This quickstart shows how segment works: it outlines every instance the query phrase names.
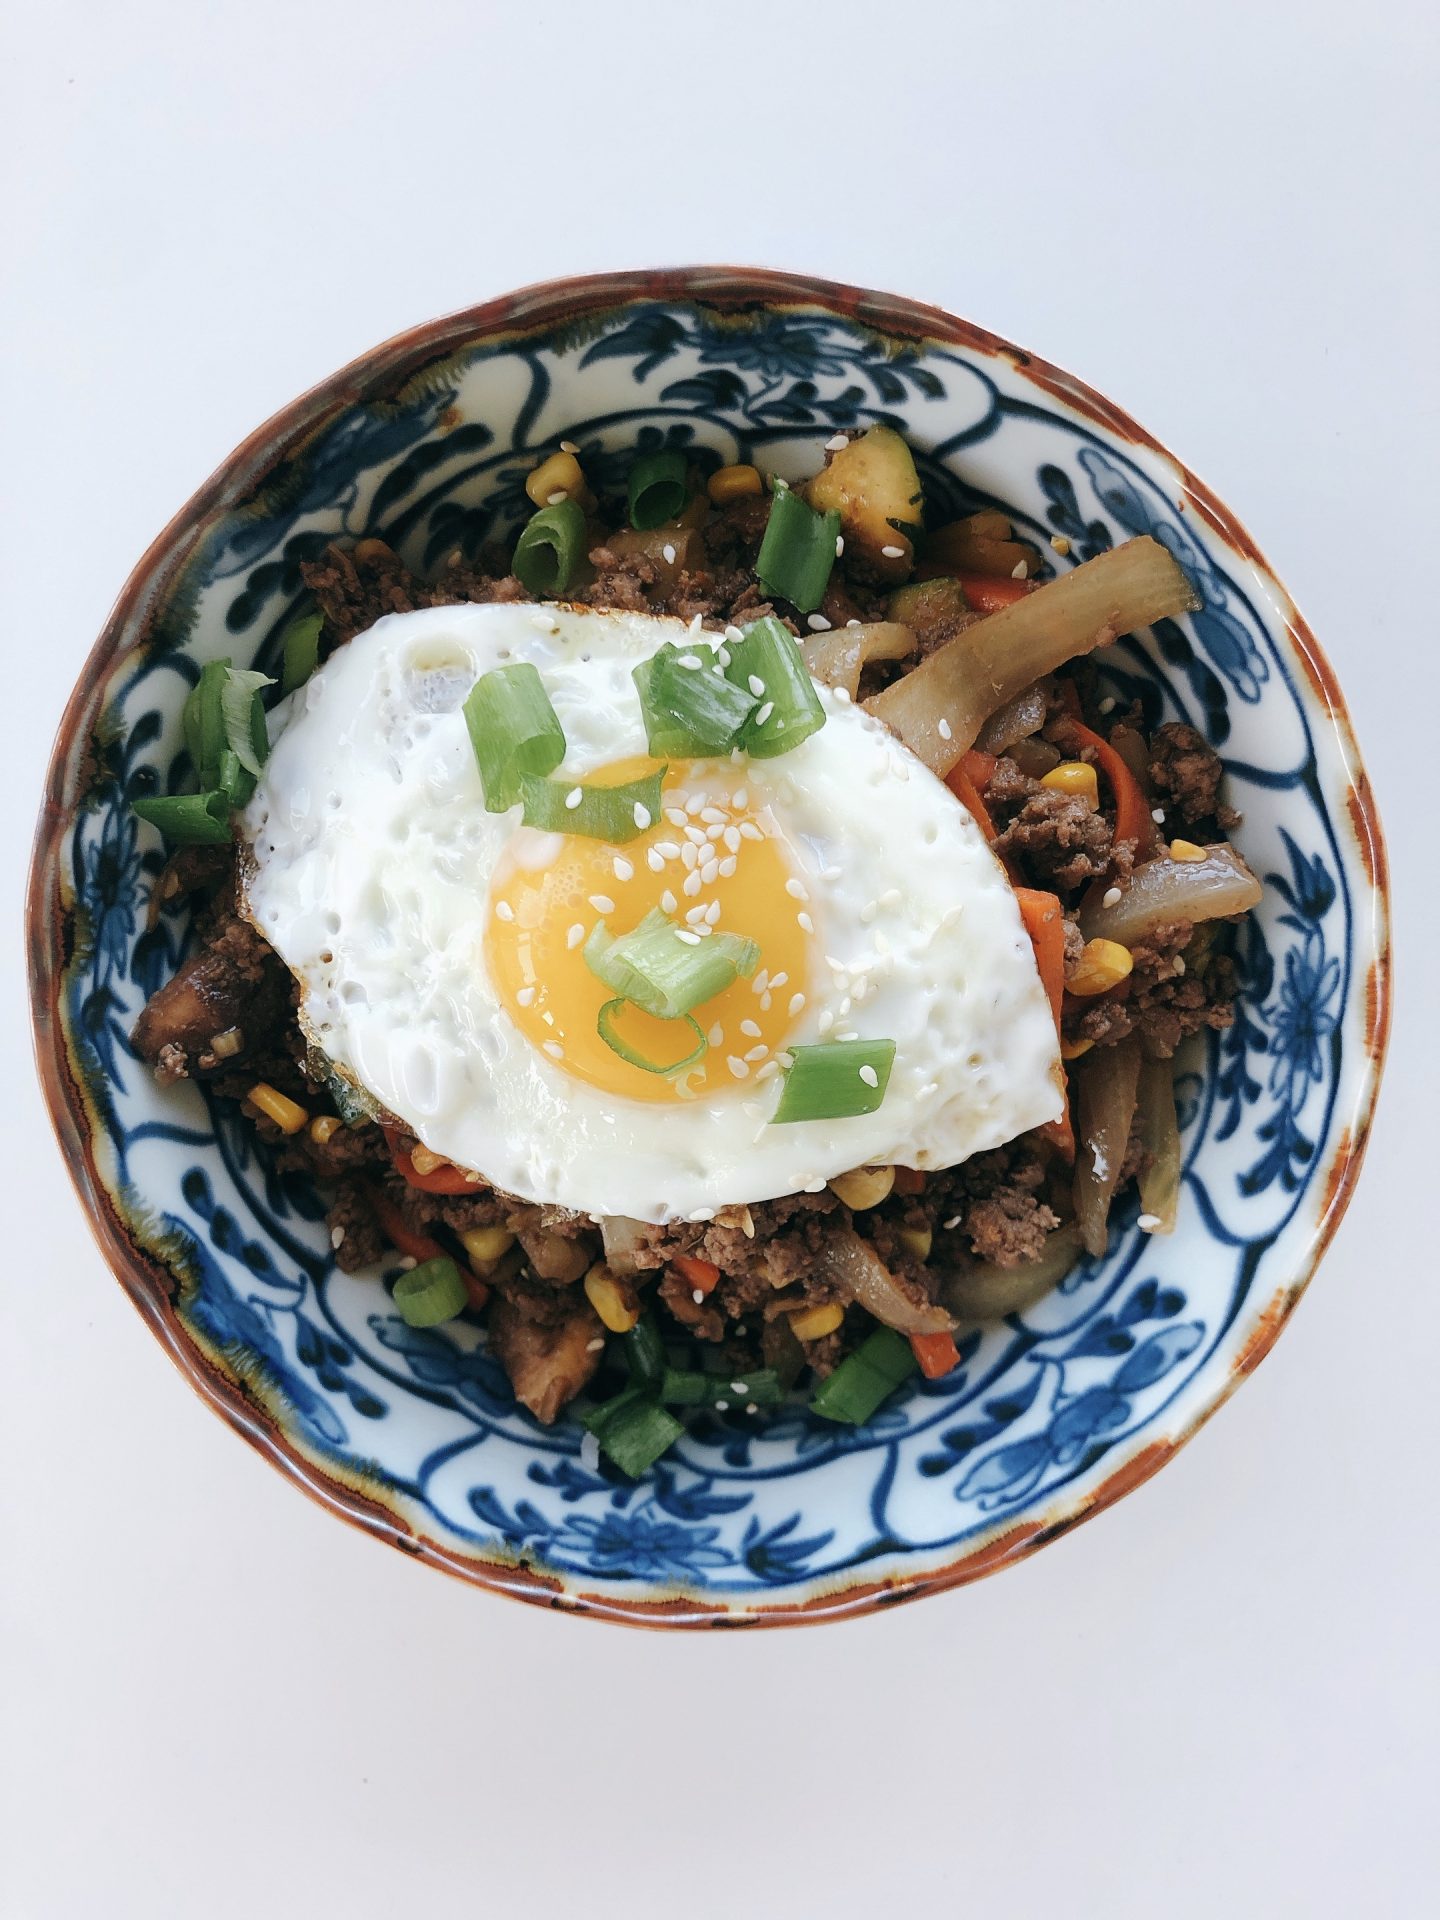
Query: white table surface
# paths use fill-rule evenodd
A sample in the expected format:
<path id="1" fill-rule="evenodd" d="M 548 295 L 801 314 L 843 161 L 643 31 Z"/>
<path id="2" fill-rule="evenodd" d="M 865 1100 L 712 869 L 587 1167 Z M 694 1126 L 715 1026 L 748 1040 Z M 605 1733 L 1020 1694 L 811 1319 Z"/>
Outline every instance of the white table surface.
<path id="1" fill-rule="evenodd" d="M 71 1195 L 32 1080 L 18 939 L 4 948 L 3 1170 L 18 1221 L 0 1300 L 0 1912 L 4 1920 L 391 1914 L 824 1915 L 1306 1916 L 1433 1913 L 1437 1870 L 1434 1196 L 1435 778 L 1435 556 L 1437 23 L 1430 0 L 993 7 L 455 3 L 48 4 L 9 11 L 3 112 L 0 588 L 11 924 L 46 753 L 63 700 L 120 583 L 154 532 L 251 426 L 342 361 L 405 325 L 549 274 L 697 258 L 781 265 L 931 298 L 1063 363 L 1118 399 L 1207 478 L 1253 529 L 1312 621 L 1345 684 L 1389 828 L 1402 965 L 1396 1042 L 1364 1182 L 1310 1296 L 1259 1375 L 1159 1480 L 1001 1579 L 842 1629 L 683 1638 L 588 1627 L 487 1598 L 384 1551 L 301 1498 L 192 1397 L 104 1268 Z"/>

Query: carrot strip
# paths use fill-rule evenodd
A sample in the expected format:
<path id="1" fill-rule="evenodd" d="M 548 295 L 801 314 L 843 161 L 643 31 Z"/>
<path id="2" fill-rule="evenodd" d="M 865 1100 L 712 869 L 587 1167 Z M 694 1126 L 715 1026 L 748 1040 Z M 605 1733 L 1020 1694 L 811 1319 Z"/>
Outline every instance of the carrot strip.
<path id="1" fill-rule="evenodd" d="M 893 1170 L 894 1176 L 894 1192 L 904 1197 L 912 1197 L 924 1192 L 927 1178 L 923 1172 L 896 1165 Z"/>
<path id="2" fill-rule="evenodd" d="M 962 572 L 957 575 L 969 608 L 980 613 L 992 613 L 1014 604 L 1034 590 L 1035 583 L 1024 579 L 990 576 L 969 572 Z"/>
<path id="3" fill-rule="evenodd" d="M 976 820 L 987 840 L 993 842 L 996 837 L 996 829 L 983 798 L 983 790 L 996 768 L 995 756 L 971 748 L 961 758 L 946 777 L 946 784 Z"/>
<path id="4" fill-rule="evenodd" d="M 414 1259 L 417 1263 L 446 1255 L 446 1250 L 436 1241 L 408 1225 L 399 1209 L 377 1184 L 368 1189 L 368 1196 L 377 1224 L 387 1240 L 403 1255 Z"/>
<path id="5" fill-rule="evenodd" d="M 1075 716 L 1069 721 L 1069 730 L 1077 736 L 1081 744 L 1092 750 L 1111 788 L 1116 808 L 1116 839 L 1131 839 L 1137 842 L 1137 853 L 1141 858 L 1152 849 L 1154 838 L 1154 824 L 1149 803 L 1134 773 L 1118 751 Z"/>
<path id="6" fill-rule="evenodd" d="M 1017 887 L 1015 892 L 1022 919 L 1033 946 L 1040 979 L 1051 1005 L 1058 1035 L 1060 1031 L 1064 989 L 1065 955 L 1064 918 L 1057 895 L 1041 890 Z M 1074 1162 L 1075 1138 L 1067 1099 L 1066 1110 L 1060 1118 L 1037 1129 L 1064 1159 Z"/>
<path id="7" fill-rule="evenodd" d="M 671 1263 L 686 1281 L 693 1291 L 707 1294 L 715 1288 L 721 1276 L 720 1268 L 710 1261 L 694 1256 L 682 1255 L 675 1258 Z"/>
<path id="8" fill-rule="evenodd" d="M 454 1197 L 475 1194 L 478 1183 L 469 1179 L 464 1170 L 453 1164 L 442 1165 L 423 1175 L 414 1168 L 409 1152 L 399 1143 L 404 1136 L 399 1130 L 387 1127 L 384 1131 L 394 1167 L 412 1188 L 431 1194 Z"/>
<path id="9" fill-rule="evenodd" d="M 911 1334 L 910 1339 L 912 1351 L 925 1377 L 929 1379 L 940 1378 L 952 1371 L 960 1363 L 960 1356 L 952 1337 L 947 1331 L 925 1334 Z"/>

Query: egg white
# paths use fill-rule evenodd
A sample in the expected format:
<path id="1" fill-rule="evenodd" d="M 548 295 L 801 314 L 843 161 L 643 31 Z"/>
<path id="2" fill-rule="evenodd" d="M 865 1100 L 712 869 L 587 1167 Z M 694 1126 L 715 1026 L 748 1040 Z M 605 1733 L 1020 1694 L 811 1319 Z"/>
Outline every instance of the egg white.
<path id="1" fill-rule="evenodd" d="M 674 1104 L 620 1099 L 575 1079 L 518 1033 L 483 964 L 489 879 L 521 816 L 489 814 L 460 706 L 478 675 L 513 660 L 534 662 L 566 734 L 567 754 L 555 778 L 578 780 L 647 746 L 631 669 L 662 642 L 688 632 L 681 622 L 636 614 L 497 604 L 440 608 L 386 617 L 340 650 L 278 711 L 280 730 L 243 824 L 251 855 L 245 890 L 249 916 L 301 982 L 306 1029 L 330 1057 L 431 1148 L 531 1202 L 660 1222 L 812 1188 L 857 1164 L 895 1162 L 922 1169 L 949 1166 L 1060 1114 L 1055 1027 L 1010 885 L 967 810 L 881 724 L 823 687 L 827 725 L 788 755 L 746 766 L 752 808 L 770 807 L 788 836 L 813 918 L 811 991 L 791 1042 L 846 1030 L 896 1041 L 896 1060 L 884 1103 L 870 1116 L 772 1126 L 780 1080 Z"/>

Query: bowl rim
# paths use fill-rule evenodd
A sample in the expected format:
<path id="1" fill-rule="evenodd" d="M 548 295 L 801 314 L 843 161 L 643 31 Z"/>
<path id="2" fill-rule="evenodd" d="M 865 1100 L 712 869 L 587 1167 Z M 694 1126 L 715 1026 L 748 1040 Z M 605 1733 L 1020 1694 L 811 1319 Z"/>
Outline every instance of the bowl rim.
<path id="1" fill-rule="evenodd" d="M 636 1627 L 787 1626 L 850 1618 L 963 1585 L 1027 1557 L 1150 1478 L 1206 1423 L 1269 1352 L 1329 1246 L 1360 1173 L 1385 1060 L 1392 1006 L 1388 860 L 1376 804 L 1336 677 L 1315 636 L 1246 528 L 1195 474 L 1120 408 L 1067 371 L 944 309 L 897 295 L 765 268 L 699 265 L 559 277 L 530 285 L 401 331 L 360 355 L 277 410 L 226 456 L 148 545 L 117 596 L 63 709 L 48 764 L 25 898 L 33 1049 L 46 1106 L 75 1190 L 105 1261 L 191 1387 L 273 1465 L 326 1508 L 379 1539 L 464 1581 L 530 1604 Z M 72 815 L 65 796 L 81 730 L 118 659 L 125 630 L 143 606 L 163 593 L 218 505 L 245 492 L 335 403 L 355 403 L 410 361 L 419 364 L 469 342 L 571 321 L 640 300 L 695 302 L 717 310 L 817 308 L 893 337 L 935 342 L 1009 360 L 1016 371 L 1077 413 L 1168 463 L 1198 517 L 1265 576 L 1312 697 L 1339 738 L 1346 769 L 1345 801 L 1354 849 L 1369 881 L 1368 905 L 1357 903 L 1355 938 L 1364 945 L 1365 1049 L 1350 1110 L 1340 1112 L 1309 1244 L 1259 1317 L 1247 1343 L 1173 1438 L 1147 1440 L 1090 1493 L 1053 1500 L 1047 1512 L 997 1524 L 943 1566 L 922 1572 L 840 1582 L 803 1597 L 736 1605 L 645 1587 L 632 1594 L 578 1592 L 559 1574 L 505 1558 L 457 1553 L 368 1492 L 360 1478 L 308 1458 L 236 1384 L 209 1364 L 182 1332 L 164 1265 L 135 1244 L 116 1213 L 97 1164 L 85 1097 L 71 1066 L 57 1007 L 63 967 L 63 843 Z"/>

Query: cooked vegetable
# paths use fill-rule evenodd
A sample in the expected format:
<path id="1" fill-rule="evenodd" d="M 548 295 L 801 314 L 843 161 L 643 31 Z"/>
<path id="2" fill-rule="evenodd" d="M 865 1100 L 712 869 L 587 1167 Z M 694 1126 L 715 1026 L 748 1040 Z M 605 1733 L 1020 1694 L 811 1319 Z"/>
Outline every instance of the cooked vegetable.
<path id="1" fill-rule="evenodd" d="M 649 1233 L 645 1223 L 623 1215 L 606 1215 L 601 1219 L 600 1228 L 606 1263 L 615 1272 L 632 1273 L 637 1270 L 636 1253 L 648 1243 Z"/>
<path id="2" fill-rule="evenodd" d="M 612 1273 L 603 1262 L 595 1262 L 584 1272 L 583 1286 L 586 1297 L 596 1314 L 608 1331 L 618 1334 L 628 1334 L 638 1324 L 640 1317 L 640 1303 L 635 1288 L 629 1279 Z"/>
<path id="3" fill-rule="evenodd" d="M 1107 908 L 1099 888 L 1081 904 L 1080 930 L 1087 938 L 1104 937 L 1133 948 L 1162 925 L 1180 921 L 1199 922 L 1249 911 L 1261 898 L 1261 885 L 1231 845 L 1222 842 L 1207 849 L 1204 861 L 1177 861 L 1163 854 L 1135 868 L 1128 881 L 1121 884 L 1119 901 Z"/>
<path id="4" fill-rule="evenodd" d="M 466 1308 L 468 1301 L 467 1289 L 455 1261 L 446 1254 L 422 1262 L 398 1277 L 393 1286 L 394 1303 L 405 1323 L 414 1328 L 432 1327 L 453 1319 Z"/>
<path id="5" fill-rule="evenodd" d="M 828 465 L 810 482 L 807 491 L 811 506 L 825 512 L 838 512 L 847 550 L 862 556 L 876 579 L 883 582 L 903 580 L 910 572 L 923 519 L 923 494 L 911 450 L 898 432 L 886 426 L 875 426 L 834 453 Z"/>
<path id="6" fill-rule="evenodd" d="M 988 841 L 996 839 L 996 829 L 983 797 L 983 791 L 995 769 L 995 757 L 970 748 L 946 776 L 946 783 L 975 819 Z"/>
<path id="7" fill-rule="evenodd" d="M 641 1316 L 636 1323 L 623 1337 L 627 1364 L 632 1382 L 657 1388 L 667 1368 L 665 1346 L 653 1317 L 647 1312 Z"/>
<path id="8" fill-rule="evenodd" d="M 879 1205 L 889 1196 L 895 1186 L 895 1168 L 889 1165 L 859 1167 L 836 1176 L 828 1182 L 831 1192 L 853 1211 L 866 1211 Z"/>
<path id="9" fill-rule="evenodd" d="M 264 711 L 259 698 L 261 689 L 276 684 L 271 677 L 257 671 L 228 668 L 221 689 L 221 708 L 228 749 L 248 775 L 258 777 L 269 747 Z M 227 784 L 222 771 L 222 784 Z"/>
<path id="10" fill-rule="evenodd" d="M 711 474 L 707 482 L 708 497 L 718 508 L 740 498 L 761 495 L 765 486 L 757 468 L 747 464 L 734 464 L 722 468 Z"/>
<path id="11" fill-rule="evenodd" d="M 639 694 L 650 754 L 663 758 L 712 757 L 727 754 L 740 740 L 743 727 L 761 703 L 757 696 L 723 676 L 713 647 L 702 643 L 680 647 L 667 642 L 631 672 Z"/>
<path id="12" fill-rule="evenodd" d="M 631 526 L 639 531 L 653 529 L 677 518 L 685 507 L 688 491 L 686 458 L 679 450 L 667 448 L 641 455 L 631 465 L 627 489 L 627 505 Z"/>
<path id="13" fill-rule="evenodd" d="M 776 1124 L 810 1120 L 855 1117 L 876 1111 L 883 1101 L 895 1055 L 894 1041 L 860 1039 L 789 1048 L 792 1064 L 786 1071 L 783 1090 L 772 1121 Z"/>
<path id="14" fill-rule="evenodd" d="M 463 704 L 463 714 L 480 774 L 488 812 L 505 812 L 520 799 L 523 775 L 546 776 L 562 761 L 566 748 L 565 736 L 536 667 L 527 661 L 492 669 L 477 680 Z"/>
<path id="15" fill-rule="evenodd" d="M 987 1321 L 1022 1312 L 1054 1288 L 1080 1257 L 1079 1238 L 1074 1228 L 1065 1226 L 1049 1234 L 1038 1259 L 1011 1267 L 979 1262 L 948 1274 L 942 1286 L 942 1300 L 961 1323 Z"/>
<path id="16" fill-rule="evenodd" d="M 1139 1079 L 1138 1104 L 1139 1139 L 1151 1158 L 1139 1177 L 1139 1193 L 1142 1215 L 1154 1220 L 1151 1232 L 1170 1233 L 1175 1229 L 1178 1208 L 1182 1158 L 1174 1095 L 1174 1071 L 1171 1059 L 1146 1059 L 1142 1063 Z"/>
<path id="17" fill-rule="evenodd" d="M 949 1331 L 954 1323 L 944 1307 L 915 1299 L 880 1259 L 873 1246 L 854 1231 L 837 1232 L 817 1257 L 816 1269 L 831 1279 L 881 1323 L 907 1335 Z"/>
<path id="18" fill-rule="evenodd" d="M 671 1061 L 657 1061 L 624 1039 L 617 1031 L 616 1022 L 633 1003 L 621 996 L 604 1003 L 597 1017 L 597 1030 L 602 1041 L 623 1060 L 641 1070 L 659 1076 L 673 1075 L 697 1063 L 708 1051 L 708 1042 L 698 1022 L 688 1014 L 680 1016 L 676 1024 L 682 1024 L 693 1038 L 694 1044 L 689 1051 Z M 676 1043 L 683 1046 L 686 1042 L 681 1037 Z"/>
<path id="19" fill-rule="evenodd" d="M 969 628 L 868 703 L 869 709 L 893 728 L 925 763 L 943 777 L 974 741 L 985 720 L 1020 691 L 1072 657 L 1125 633 L 1198 605 L 1193 588 L 1169 552 L 1147 535 L 1100 555 Z"/>
<path id="20" fill-rule="evenodd" d="M 155 826 L 176 845 L 225 844 L 232 839 L 230 820 L 231 802 L 227 793 L 219 789 L 204 793 L 175 796 L 157 796 L 135 800 L 131 807 L 137 816 Z"/>
<path id="21" fill-rule="evenodd" d="M 939 563 L 959 574 L 969 572 L 1008 579 L 1016 576 L 1016 568 L 1023 568 L 1020 579 L 1038 572 L 1042 556 L 1034 546 L 1014 540 L 1011 524 L 1002 513 L 988 511 L 950 523 L 928 535 L 923 546 L 926 563 Z"/>
<path id="22" fill-rule="evenodd" d="M 839 1423 L 859 1426 L 868 1422 L 891 1393 L 917 1370 L 917 1360 L 907 1341 L 885 1327 L 872 1334 L 819 1385 L 810 1402 L 812 1412 Z"/>
<path id="23" fill-rule="evenodd" d="M 928 1380 L 943 1377 L 959 1365 L 960 1355 L 950 1332 L 936 1332 L 931 1334 L 911 1335 L 910 1342 L 912 1351 L 922 1373 Z"/>
<path id="24" fill-rule="evenodd" d="M 595 503 L 582 470 L 574 454 L 562 448 L 542 462 L 526 479 L 525 488 L 528 497 L 537 508 L 558 503 L 554 498 L 557 493 L 574 500 L 586 510 L 593 508 Z"/>
<path id="25" fill-rule="evenodd" d="M 1077 719 L 1067 722 L 1068 735 L 1075 737 L 1081 746 L 1091 749 L 1111 788 L 1116 810 L 1115 836 L 1117 840 L 1129 839 L 1136 843 L 1136 860 L 1143 861 L 1154 847 L 1155 826 L 1146 794 L 1127 761 L 1111 744 Z"/>
<path id="26" fill-rule="evenodd" d="M 576 576 L 586 552 L 586 524 L 584 510 L 576 500 L 569 498 L 544 507 L 533 515 L 522 530 L 512 557 L 512 570 L 531 594 L 541 596 L 562 594 Z"/>
<path id="27" fill-rule="evenodd" d="M 789 1315 L 788 1323 L 791 1331 L 798 1341 L 808 1342 L 824 1338 L 841 1328 L 845 1315 L 845 1307 L 838 1303 L 826 1303 L 803 1309 Z"/>
<path id="28" fill-rule="evenodd" d="M 445 1249 L 436 1241 L 409 1225 L 401 1211 L 379 1185 L 372 1185 L 366 1193 L 377 1225 L 387 1241 L 402 1255 L 421 1263 L 445 1256 Z"/>
<path id="29" fill-rule="evenodd" d="M 622 844 L 644 832 L 659 818 L 661 807 L 661 785 L 668 767 L 662 767 L 651 774 L 614 786 L 587 786 L 539 778 L 524 771 L 519 775 L 524 824 L 548 831 L 579 835 Z"/>
<path id="30" fill-rule="evenodd" d="M 226 658 L 205 663 L 195 686 L 187 697 L 182 712 L 182 727 L 196 780 L 202 791 L 220 786 L 221 757 L 227 746 L 223 706 L 223 691 L 230 668 L 230 661 Z"/>
<path id="31" fill-rule="evenodd" d="M 712 1408 L 718 1410 L 777 1405 L 784 1399 L 784 1390 L 777 1372 L 767 1368 L 744 1373 L 705 1373 L 688 1370 L 666 1369 L 660 1384 L 659 1399 L 666 1404 Z"/>
<path id="32" fill-rule="evenodd" d="M 666 597 L 676 589 L 681 573 L 693 573 L 706 564 L 703 538 L 695 527 L 665 523 L 652 530 L 638 531 L 626 528 L 604 537 L 603 546 L 621 562 L 642 561 L 654 570 L 654 592 Z"/>
<path id="33" fill-rule="evenodd" d="M 1061 1015 L 1065 976 L 1065 923 L 1059 898 L 1051 892 L 1016 886 L 1014 892 L 1024 926 L 1033 946 L 1038 972 L 1050 1003 L 1058 1031 Z"/>
<path id="34" fill-rule="evenodd" d="M 323 615 L 317 610 L 292 620 L 282 636 L 282 655 L 283 661 L 281 683 L 282 695 L 288 695 L 309 679 L 317 664 L 319 640 L 323 627 Z"/>
<path id="35" fill-rule="evenodd" d="M 718 995 L 740 978 L 754 974 L 761 953 L 757 943 L 734 934 L 717 932 L 705 939 L 689 938 L 661 909 L 652 908 L 629 934 L 613 936 L 602 919 L 584 942 L 583 956 L 589 969 L 613 991 L 658 1018 L 674 1020 Z"/>
<path id="36" fill-rule="evenodd" d="M 1079 760 L 1061 761 L 1042 777 L 1040 784 L 1049 790 L 1058 791 L 1083 800 L 1092 811 L 1099 808 L 1099 784 L 1095 767 L 1089 762 Z"/>
<path id="37" fill-rule="evenodd" d="M 386 1127 L 385 1132 L 393 1164 L 408 1184 L 420 1191 L 441 1195 L 458 1196 L 475 1193 L 477 1185 L 459 1166 L 418 1146 L 408 1152 L 401 1143 L 401 1136 L 397 1130 Z"/>
<path id="38" fill-rule="evenodd" d="M 1066 982 L 1066 991 L 1078 998 L 1093 998 L 1112 990 L 1131 974 L 1134 965 L 1133 956 L 1128 948 L 1116 941 L 1104 938 L 1095 938 L 1086 942 L 1079 957 Z"/>
<path id="39" fill-rule="evenodd" d="M 670 1263 L 695 1293 L 707 1294 L 713 1290 L 721 1278 L 721 1269 L 714 1263 L 696 1256 L 679 1255 Z"/>
<path id="40" fill-rule="evenodd" d="M 1073 1067 L 1076 1092 L 1078 1141 L 1073 1190 L 1076 1225 L 1085 1250 L 1097 1259 L 1105 1253 L 1108 1242 L 1107 1215 L 1117 1187 L 1135 1113 L 1141 1060 L 1138 1042 L 1133 1034 L 1117 1044 L 1089 1051 Z"/>
<path id="41" fill-rule="evenodd" d="M 1006 577 L 1000 578 L 987 574 L 967 572 L 959 577 L 959 582 L 972 609 L 980 614 L 991 614 L 1024 601 L 1032 592 L 1032 584 L 1022 578 Z"/>
<path id="42" fill-rule="evenodd" d="M 816 679 L 834 688 L 843 687 L 853 699 L 857 697 L 861 673 L 870 661 L 906 658 L 916 650 L 915 631 L 903 624 L 892 620 L 844 627 L 807 635 L 800 645 L 807 671 Z"/>
<path id="43" fill-rule="evenodd" d="M 682 1424 L 660 1406 L 647 1386 L 633 1386 L 583 1416 L 583 1424 L 594 1435 L 602 1452 L 630 1477 L 637 1478 L 684 1434 Z"/>
<path id="44" fill-rule="evenodd" d="M 746 627 L 739 642 L 730 643 L 726 679 L 755 696 L 760 702 L 740 733 L 740 746 L 754 758 L 773 758 L 792 750 L 825 725 L 825 713 L 794 637 L 779 620 L 770 615 Z"/>
<path id="45" fill-rule="evenodd" d="M 975 622 L 978 617 L 970 608 L 959 582 L 951 577 L 937 577 L 905 584 L 890 595 L 886 610 L 890 619 L 912 628 L 924 653 L 932 652 Z"/>
<path id="46" fill-rule="evenodd" d="M 1016 744 L 1037 732 L 1044 726 L 1048 711 L 1048 699 L 1044 688 L 1036 685 L 1024 689 L 990 716 L 980 731 L 976 744 L 978 748 L 997 756 L 1004 754 Z"/>
<path id="47" fill-rule="evenodd" d="M 837 512 L 815 512 L 792 488 L 777 485 L 756 564 L 757 573 L 767 595 L 788 600 L 802 613 L 809 613 L 820 605 L 833 568 L 841 522 Z"/>

